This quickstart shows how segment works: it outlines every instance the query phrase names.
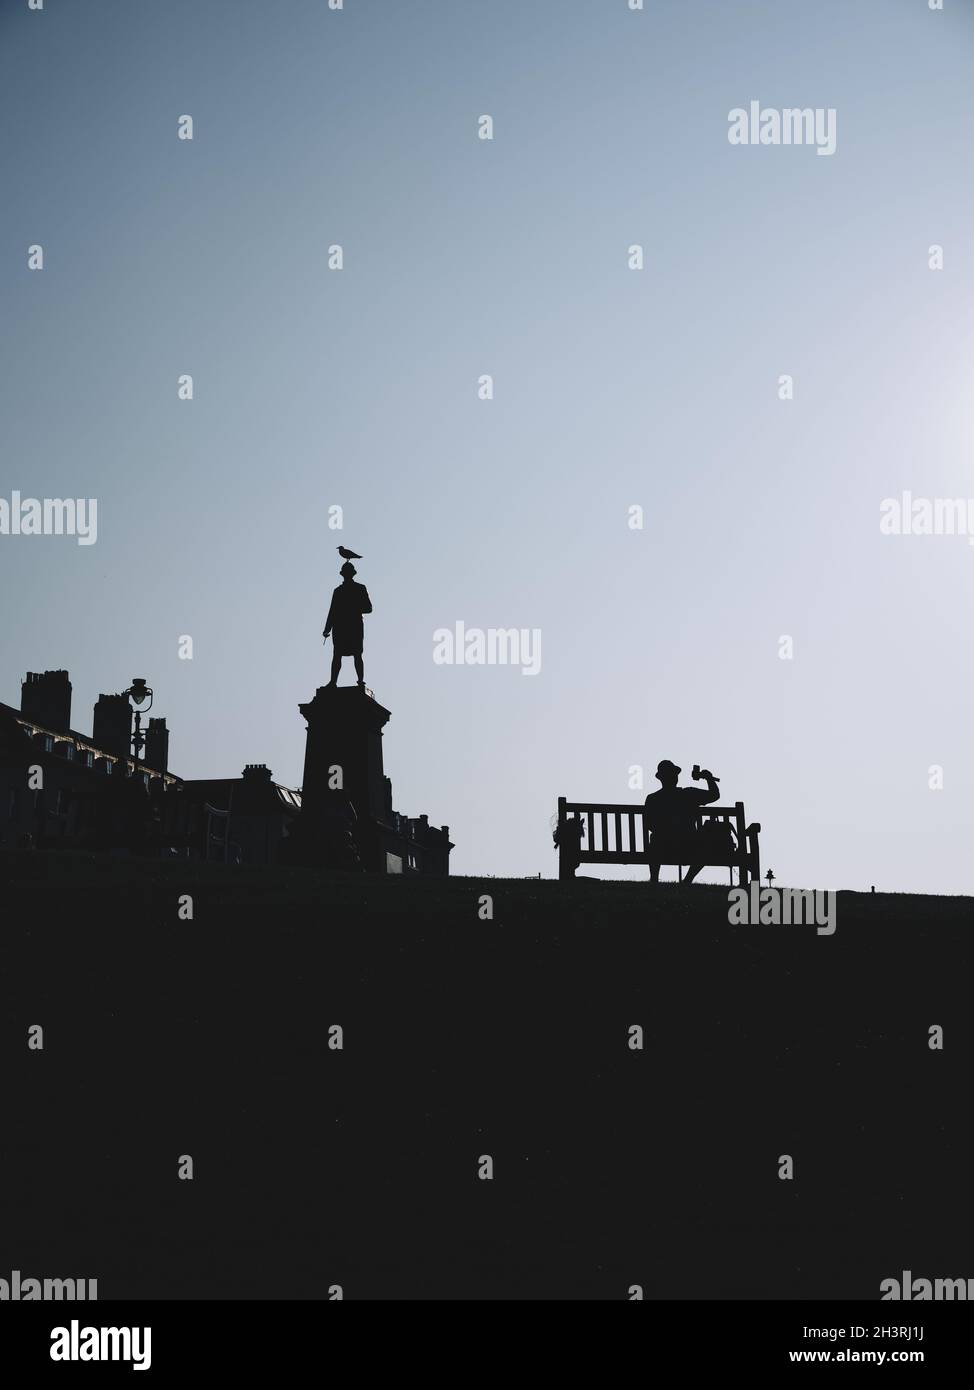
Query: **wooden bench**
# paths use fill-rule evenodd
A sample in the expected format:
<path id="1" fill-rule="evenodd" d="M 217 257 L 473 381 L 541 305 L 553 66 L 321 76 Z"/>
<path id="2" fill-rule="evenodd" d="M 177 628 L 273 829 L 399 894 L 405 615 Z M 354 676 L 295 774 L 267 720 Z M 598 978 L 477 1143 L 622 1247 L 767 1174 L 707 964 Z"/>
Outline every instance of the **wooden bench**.
<path id="1" fill-rule="evenodd" d="M 559 852 L 559 879 L 572 879 L 579 864 L 649 864 L 649 841 L 645 805 L 576 803 L 559 796 L 556 841 Z M 751 880 L 760 882 L 759 822 L 747 826 L 743 802 L 731 806 L 707 805 L 699 808 L 695 815 L 695 830 L 700 831 L 707 825 L 725 826 L 730 832 L 727 853 L 716 859 L 707 854 L 703 860 L 706 865 L 728 867 L 732 885 L 734 868 L 738 870 L 738 882 L 744 886 Z M 572 831 L 570 822 L 581 820 L 581 837 Z M 677 865 L 681 881 L 683 865 Z M 703 836 L 701 849 L 707 844 Z"/>

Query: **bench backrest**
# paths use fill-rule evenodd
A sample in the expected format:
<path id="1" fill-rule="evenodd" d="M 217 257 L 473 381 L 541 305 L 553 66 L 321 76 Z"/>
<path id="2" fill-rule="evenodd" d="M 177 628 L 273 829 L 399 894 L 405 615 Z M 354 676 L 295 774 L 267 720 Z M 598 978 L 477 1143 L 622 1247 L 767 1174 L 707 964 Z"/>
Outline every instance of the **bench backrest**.
<path id="1" fill-rule="evenodd" d="M 645 863 L 648 855 L 648 843 L 644 805 L 620 804 L 574 803 L 562 797 L 558 802 L 558 820 L 560 824 L 569 819 L 581 817 L 585 828 L 580 847 L 580 861 L 590 863 Z M 697 810 L 697 827 L 709 822 L 728 824 L 735 835 L 738 850 L 743 857 L 746 847 L 746 826 L 743 802 L 737 802 L 732 806 L 706 805 Z"/>

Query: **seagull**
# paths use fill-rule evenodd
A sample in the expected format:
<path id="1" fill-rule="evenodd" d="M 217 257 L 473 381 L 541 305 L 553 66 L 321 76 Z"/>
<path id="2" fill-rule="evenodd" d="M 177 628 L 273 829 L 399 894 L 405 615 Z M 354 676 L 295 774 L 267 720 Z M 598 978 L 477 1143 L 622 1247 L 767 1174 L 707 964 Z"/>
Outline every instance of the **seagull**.
<path id="1" fill-rule="evenodd" d="M 362 558 L 362 556 L 342 546 L 338 546 L 337 549 L 342 558 L 346 560 L 350 560 L 358 558 Z"/>

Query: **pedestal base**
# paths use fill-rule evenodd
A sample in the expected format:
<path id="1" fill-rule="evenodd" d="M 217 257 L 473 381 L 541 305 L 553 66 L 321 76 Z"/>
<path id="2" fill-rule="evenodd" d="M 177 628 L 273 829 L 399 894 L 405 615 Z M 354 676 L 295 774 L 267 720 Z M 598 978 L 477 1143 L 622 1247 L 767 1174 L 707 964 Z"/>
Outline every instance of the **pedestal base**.
<path id="1" fill-rule="evenodd" d="M 306 844 L 313 843 L 316 834 L 327 832 L 327 823 L 343 816 L 353 822 L 352 832 L 364 868 L 378 872 L 385 871 L 379 828 L 391 811 L 383 768 L 382 731 L 391 716 L 363 686 L 329 686 L 320 687 L 312 700 L 299 708 L 308 725 L 302 797 L 301 832 Z"/>

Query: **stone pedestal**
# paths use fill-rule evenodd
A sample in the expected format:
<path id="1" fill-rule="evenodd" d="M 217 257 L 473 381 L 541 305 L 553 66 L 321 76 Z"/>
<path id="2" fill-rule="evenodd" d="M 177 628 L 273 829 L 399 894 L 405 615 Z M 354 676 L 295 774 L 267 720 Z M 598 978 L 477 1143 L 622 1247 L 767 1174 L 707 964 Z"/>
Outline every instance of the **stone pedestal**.
<path id="1" fill-rule="evenodd" d="M 382 730 L 392 715 L 360 686 L 334 687 L 320 687 L 311 701 L 298 707 L 308 724 L 299 837 L 306 846 L 314 836 L 315 827 L 332 820 L 346 796 L 355 810 L 355 836 L 365 869 L 375 872 L 385 871 L 379 827 L 386 815 L 382 741 Z"/>

